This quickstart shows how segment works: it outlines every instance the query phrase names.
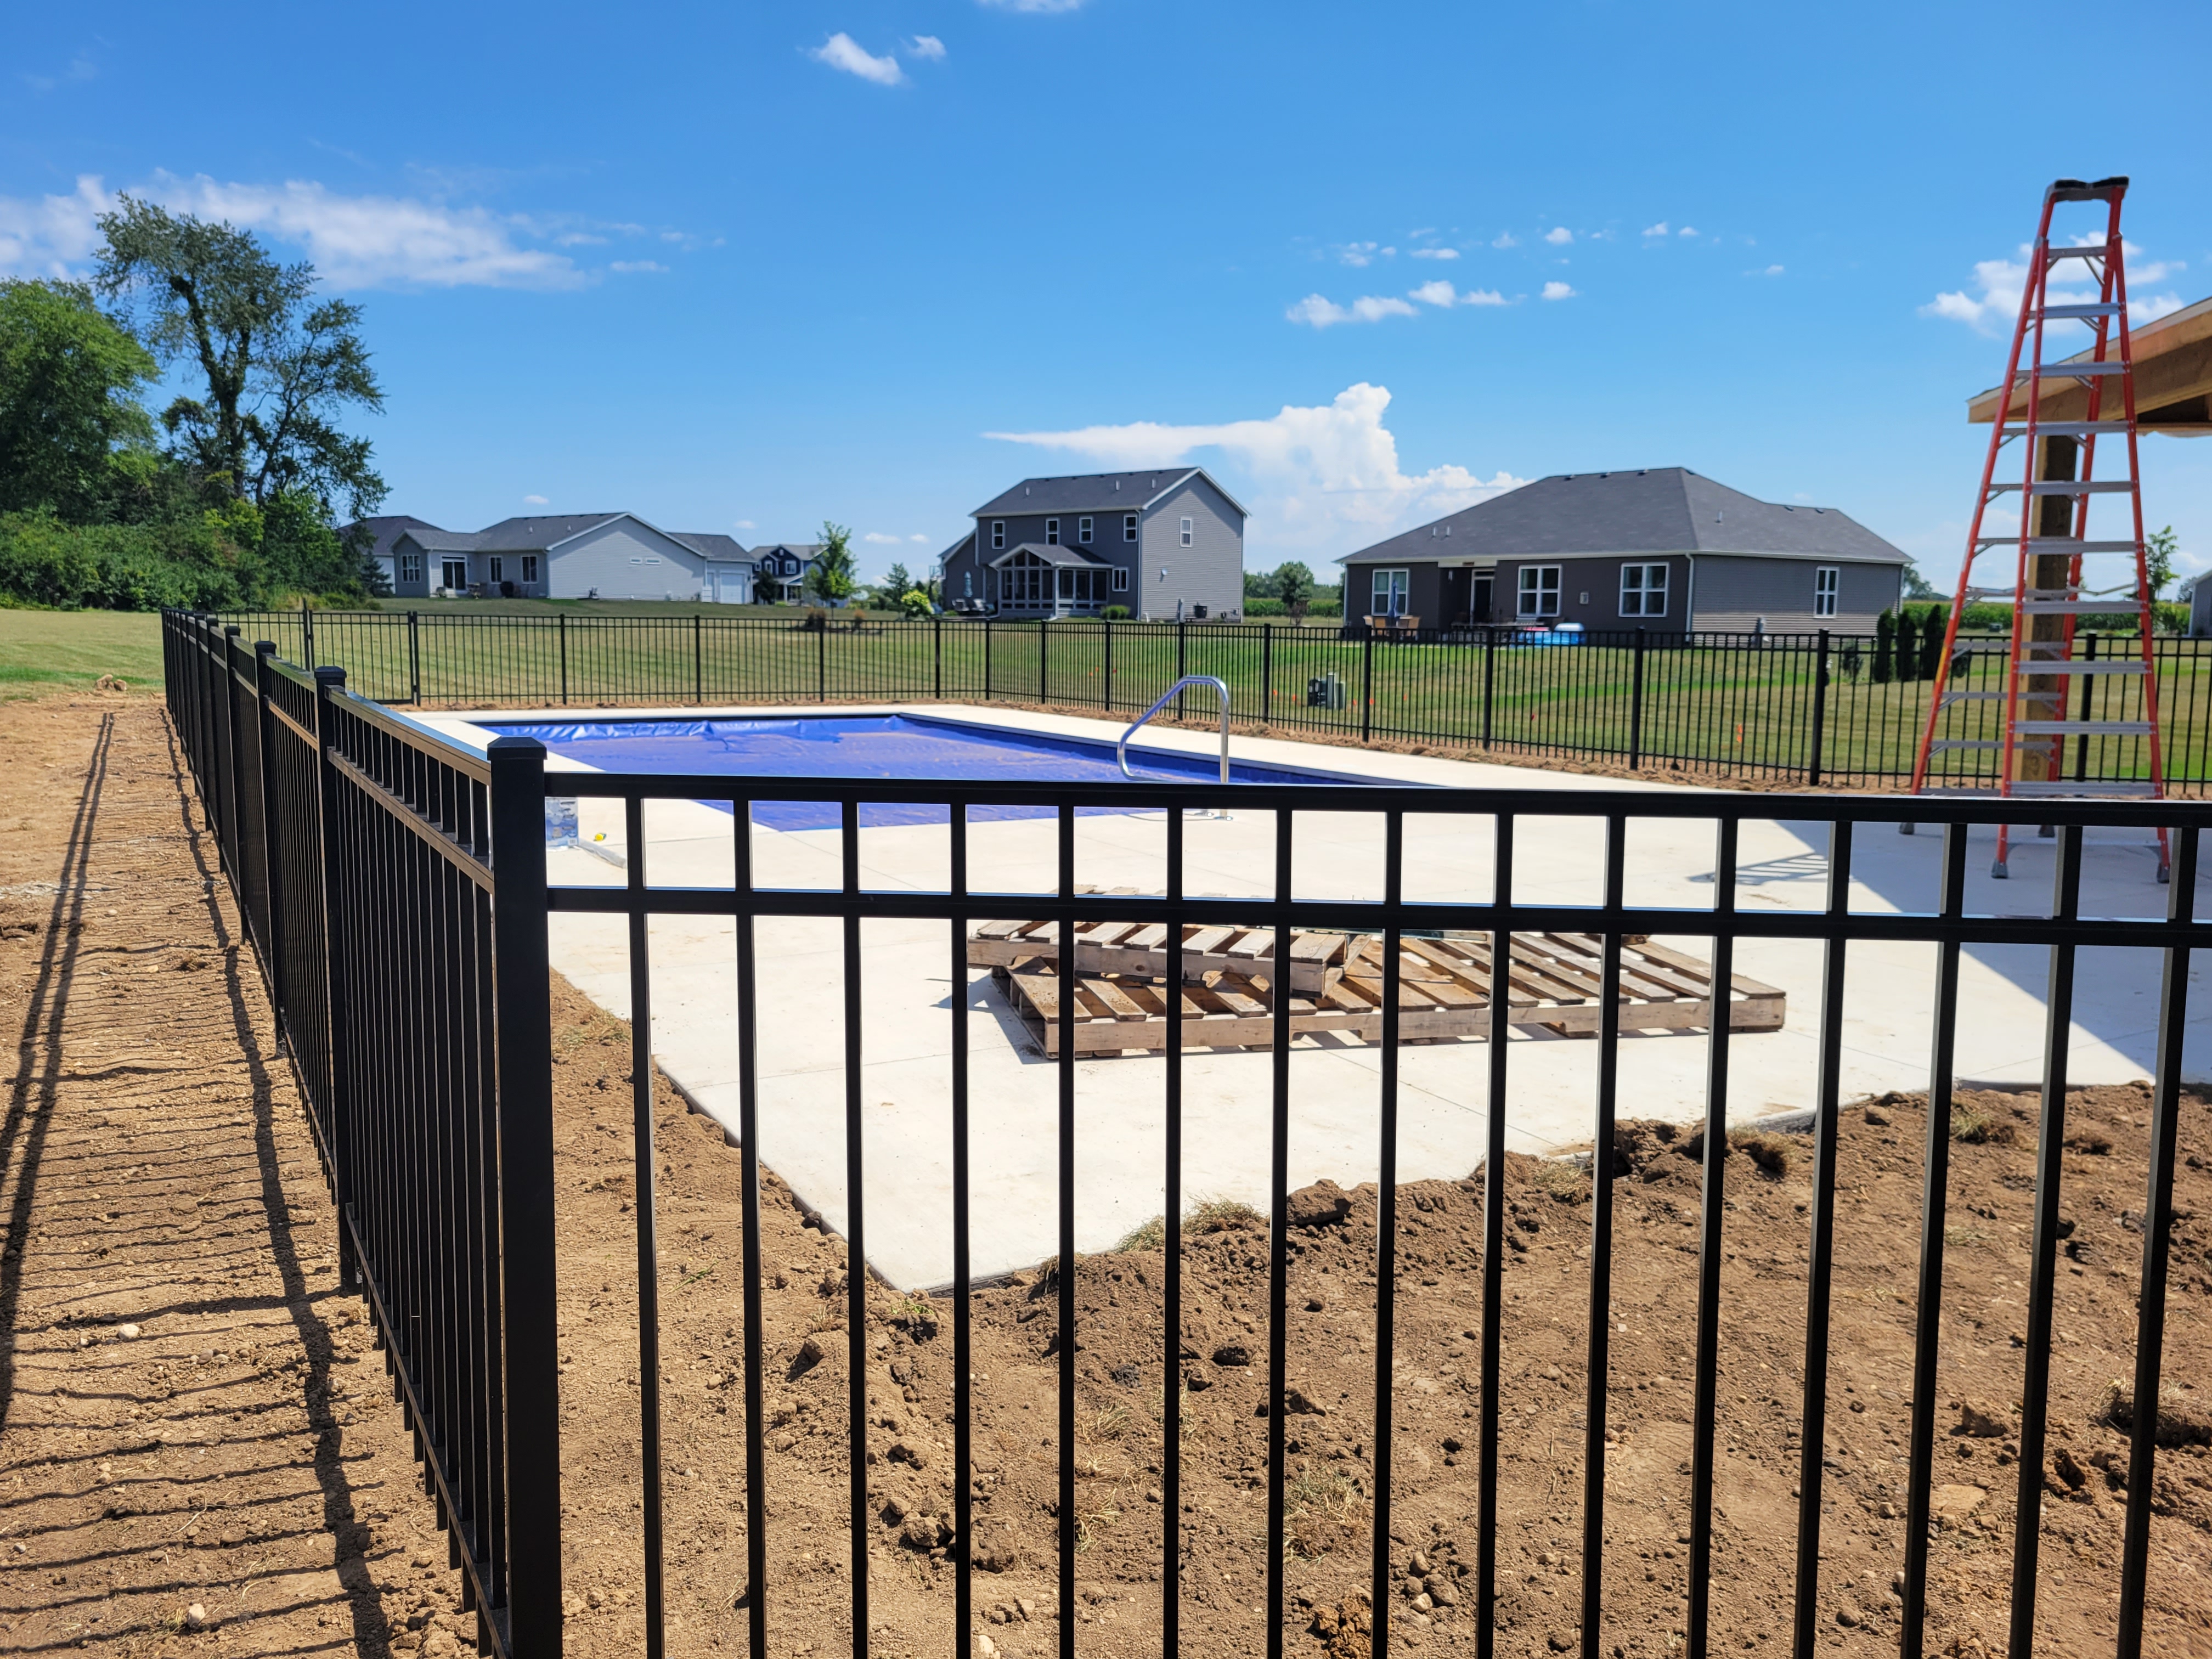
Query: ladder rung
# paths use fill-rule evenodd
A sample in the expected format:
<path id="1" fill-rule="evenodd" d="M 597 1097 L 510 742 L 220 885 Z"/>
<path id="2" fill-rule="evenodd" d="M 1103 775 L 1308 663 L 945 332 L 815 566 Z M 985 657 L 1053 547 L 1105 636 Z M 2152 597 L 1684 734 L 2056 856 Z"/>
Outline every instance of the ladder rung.
<path id="1" fill-rule="evenodd" d="M 2108 245 L 2097 244 L 2086 246 L 2061 248 L 2047 248 L 2046 254 L 2049 261 L 2053 262 L 2067 258 L 2103 258 L 2108 257 Z"/>
<path id="2" fill-rule="evenodd" d="M 2148 721 L 2112 721 L 2056 720 L 2018 720 L 2014 723 L 2014 731 L 2017 735 L 2040 737 L 2089 736 L 2136 737 L 2148 736 L 2154 728 Z"/>
<path id="3" fill-rule="evenodd" d="M 2022 672 L 2040 675 L 2141 675 L 2148 672 L 2142 660 L 2038 659 L 2031 658 L 2021 660 Z"/>
<path id="4" fill-rule="evenodd" d="M 2081 798 L 2131 798 L 2158 799 L 2158 786 L 2148 781 L 2014 781 L 2005 793 L 2013 796 L 2044 799 Z"/>
<path id="5" fill-rule="evenodd" d="M 2002 741 L 1996 739 L 1972 738 L 1940 738 L 1931 741 L 1930 750 L 1996 750 L 2002 747 Z"/>
<path id="6" fill-rule="evenodd" d="M 2037 481 L 2025 485 L 2016 483 L 1994 483 L 1989 487 L 1992 495 L 2016 491 L 2025 488 L 2030 495 L 2041 497 L 2118 493 L 2134 490 L 2136 483 L 2130 479 Z"/>
<path id="7" fill-rule="evenodd" d="M 2026 540 L 2027 550 L 2033 554 L 2068 555 L 2074 553 L 2105 553 L 2135 552 L 2137 544 L 2131 541 L 2088 541 L 2070 538 L 2031 537 Z M 2020 545 L 2021 538 L 2012 536 L 1979 538 L 1976 544 L 1978 548 L 2002 545 Z"/>
<path id="8" fill-rule="evenodd" d="M 2076 378 L 2116 374 L 2128 372 L 2129 363 L 2115 359 L 2106 359 L 2041 364 L 2033 372 L 2044 378 Z"/>
<path id="9" fill-rule="evenodd" d="M 1952 691 L 1945 692 L 1939 701 L 1939 706 L 1947 706 L 1955 702 L 1995 701 L 2001 702 L 2005 700 L 2008 693 L 1993 690 Z"/>
<path id="10" fill-rule="evenodd" d="M 2075 303 L 2045 307 L 2032 314 L 2044 319 L 2082 319 L 2118 315 L 2123 307 L 2116 301 Z"/>
<path id="11" fill-rule="evenodd" d="M 2021 604 L 2020 609 L 2027 615 L 2061 616 L 2117 615 L 2139 607 L 2134 599 L 2031 599 Z"/>
<path id="12" fill-rule="evenodd" d="M 2040 421 L 2033 423 L 2033 429 L 2042 434 L 2081 437 L 2125 433 L 2129 424 L 2124 420 L 2079 421 Z M 2030 429 L 2030 423 L 2023 421 L 2007 421 L 2007 432 L 2024 434 Z"/>

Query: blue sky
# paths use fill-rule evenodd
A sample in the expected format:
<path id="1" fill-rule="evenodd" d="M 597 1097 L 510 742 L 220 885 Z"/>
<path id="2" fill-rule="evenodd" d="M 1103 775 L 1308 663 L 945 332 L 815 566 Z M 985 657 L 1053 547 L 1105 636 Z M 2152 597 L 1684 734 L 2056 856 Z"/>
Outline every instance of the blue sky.
<path id="1" fill-rule="evenodd" d="M 2051 177 L 2132 174 L 2126 221 L 2137 301 L 2166 307 L 2212 295 L 2202 77 L 2212 17 L 2202 6 L 2138 6 L 2102 36 L 2077 8 L 1978 7 L 1165 5 L 1154 0 L 842 0 L 834 4 L 376 8 L 158 7 L 127 3 L 18 14 L 0 70 L 0 273 L 85 270 L 99 204 L 127 189 L 252 225 L 362 302 L 389 406 L 367 422 L 398 510 L 465 529 L 515 513 L 627 507 L 668 527 L 800 539 L 828 516 L 855 527 L 866 570 L 925 561 L 960 533 L 966 513 L 1023 473 L 1198 461 L 1253 507 L 1249 562 L 1325 561 L 1512 483 L 1556 472 L 1682 464 L 1761 497 L 1838 506 L 1910 550 L 1937 580 L 1954 572 L 1987 430 L 1964 424 L 1963 399 L 2002 374 L 2007 277 Z M 2146 513 L 2179 529 L 2190 568 L 2212 568 L 2212 442 L 2145 441 Z M 2066 113 L 2063 94 L 2015 92 L 2090 62 L 2121 95 Z"/>

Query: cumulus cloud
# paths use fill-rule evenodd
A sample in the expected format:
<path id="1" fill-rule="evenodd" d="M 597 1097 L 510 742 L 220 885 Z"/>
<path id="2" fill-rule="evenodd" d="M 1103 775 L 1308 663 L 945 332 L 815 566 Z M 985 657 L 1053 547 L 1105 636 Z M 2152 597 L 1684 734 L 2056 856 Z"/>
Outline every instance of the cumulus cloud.
<path id="1" fill-rule="evenodd" d="M 671 268 L 657 261 L 649 260 L 618 260 L 611 262 L 609 269 L 615 272 L 625 274 L 643 273 L 666 273 Z"/>
<path id="2" fill-rule="evenodd" d="M 881 532 L 870 532 L 864 533 L 861 538 L 865 543 L 874 544 L 892 545 L 902 545 L 902 538 L 897 535 Z"/>
<path id="3" fill-rule="evenodd" d="M 915 533 L 909 536 L 907 539 L 912 543 L 927 544 L 932 539 L 925 534 Z"/>
<path id="4" fill-rule="evenodd" d="M 988 433 L 993 439 L 1076 454 L 1119 469 L 1184 464 L 1200 454 L 1254 510 L 1250 538 L 1272 559 L 1304 552 L 1329 558 L 1370 544 L 1408 526 L 1475 503 L 1528 482 L 1502 470 L 1486 480 L 1462 465 L 1443 463 L 1420 473 L 1407 473 L 1383 417 L 1392 398 L 1388 389 L 1363 382 L 1348 387 L 1325 406 L 1285 406 L 1273 416 L 1212 424 L 1180 425 L 1146 422 L 1061 431 Z"/>
<path id="5" fill-rule="evenodd" d="M 2022 244 L 2017 258 L 1977 261 L 1972 283 L 1960 290 L 1942 292 L 1917 310 L 1920 315 L 1963 323 L 1988 337 L 2004 335 L 2017 318 L 2030 274 L 2028 245 Z M 2048 294 L 2050 303 L 2091 303 L 2099 298 L 2097 277 L 2089 270 L 2069 259 L 2055 269 Z M 2130 325 L 2137 327 L 2181 308 L 2185 303 L 2176 293 L 2136 294 L 2129 299 Z M 2122 247 L 2131 283 L 2155 283 L 2186 267 L 2181 261 L 2140 261 L 2143 250 L 2123 240 Z M 2049 330 L 2071 350 L 2079 349 L 2092 336 L 2078 324 L 2054 323 Z"/>
<path id="6" fill-rule="evenodd" d="M 1461 258 L 1459 249 L 1449 247 L 1427 247 L 1411 250 L 1412 258 L 1441 260 L 1455 260 Z"/>
<path id="7" fill-rule="evenodd" d="M 757 527 L 756 522 L 748 519 L 740 519 L 733 521 L 733 528 L 738 530 L 750 531 Z"/>
<path id="8" fill-rule="evenodd" d="M 522 498 L 525 504 L 541 507 L 548 504 L 548 498 L 543 495 L 529 494 Z"/>
<path id="9" fill-rule="evenodd" d="M 910 56 L 927 61 L 943 61 L 947 56 L 946 48 L 940 39 L 933 35 L 918 35 L 907 43 L 906 49 Z"/>
<path id="10" fill-rule="evenodd" d="M 1554 280 L 1545 283 L 1541 293 L 1541 298 L 1546 301 L 1561 301 L 1577 296 L 1577 291 L 1564 281 Z"/>
<path id="11" fill-rule="evenodd" d="M 1354 300 L 1349 307 L 1340 305 L 1320 294 L 1311 294 L 1289 308 L 1285 314 L 1288 319 L 1319 329 L 1345 323 L 1381 321 L 1384 317 L 1416 315 L 1415 307 L 1406 301 L 1389 296 L 1364 296 Z"/>
<path id="12" fill-rule="evenodd" d="M 1494 248 L 1502 249 L 1509 249 L 1518 246 L 1517 239 L 1509 231 L 1501 231 L 1498 236 L 1492 240 L 1491 246 Z"/>
<path id="13" fill-rule="evenodd" d="M 1679 231 L 1678 234 L 1682 237 L 1695 237 L 1699 234 L 1695 228 L 1686 225 Z"/>
<path id="14" fill-rule="evenodd" d="M 1555 246 L 1563 246 L 1571 243 L 1574 239 L 1574 234 L 1568 227 L 1556 226 L 1544 234 L 1543 240 Z"/>
<path id="15" fill-rule="evenodd" d="M 890 86 L 901 83 L 906 78 L 894 56 L 872 56 L 843 31 L 834 33 L 820 47 L 810 49 L 807 55 L 830 67 L 877 84 Z"/>
<path id="16" fill-rule="evenodd" d="M 391 286 L 537 288 L 571 288 L 588 280 L 570 258 L 526 241 L 546 234 L 522 217 L 410 198 L 341 195 L 314 181 L 294 180 L 277 185 L 222 183 L 204 175 L 186 179 L 161 172 L 131 192 L 177 210 L 228 222 L 304 252 L 326 283 L 342 290 Z M 96 176 L 86 175 L 70 196 L 0 199 L 0 274 L 34 276 L 81 275 L 100 240 L 94 220 L 114 206 L 114 197 Z"/>
<path id="17" fill-rule="evenodd" d="M 1663 220 L 1644 228 L 1642 234 L 1646 237 L 1665 237 L 1670 234 L 1668 223 Z"/>
<path id="18" fill-rule="evenodd" d="M 1410 291 L 1410 297 L 1426 304 L 1441 307 L 1455 306 L 1502 306 L 1510 302 L 1497 290 L 1472 290 L 1462 294 L 1456 292 L 1450 282 L 1436 280 L 1420 285 Z"/>
<path id="19" fill-rule="evenodd" d="M 1761 276 L 1770 277 L 1780 276 L 1784 274 L 1785 266 L 1778 263 L 1770 264 L 1761 270 L 1747 270 L 1745 274 L 1748 276 Z"/>

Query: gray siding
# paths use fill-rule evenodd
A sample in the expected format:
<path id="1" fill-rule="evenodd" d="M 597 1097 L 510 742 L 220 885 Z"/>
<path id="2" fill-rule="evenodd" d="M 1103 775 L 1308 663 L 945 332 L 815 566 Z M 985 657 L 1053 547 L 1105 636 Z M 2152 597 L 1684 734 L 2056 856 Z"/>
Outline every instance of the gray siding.
<path id="1" fill-rule="evenodd" d="M 586 598 L 595 588 L 602 599 L 697 599 L 700 596 L 704 560 L 695 552 L 633 521 L 617 520 L 568 542 L 548 556 L 549 597 L 574 599 Z M 507 555 L 515 564 L 519 573 L 519 555 Z"/>
<path id="2" fill-rule="evenodd" d="M 1518 623 L 1520 572 L 1524 566 L 1556 564 L 1561 568 L 1559 622 L 1573 622 L 1591 631 L 1612 632 L 1644 627 L 1648 632 L 1683 631 L 1687 624 L 1690 560 L 1684 556 L 1652 553 L 1545 560 L 1501 560 L 1497 571 L 1492 605 L 1492 617 L 1506 626 Z M 1623 617 L 1620 606 L 1620 567 L 1626 564 L 1663 563 L 1668 567 L 1667 611 L 1662 617 Z M 1702 579 L 1706 561 L 1700 559 L 1698 569 Z M 1807 606 L 1810 605 L 1808 573 Z"/>
<path id="3" fill-rule="evenodd" d="M 969 598 L 994 605 L 1000 596 L 992 562 L 1020 544 L 1048 543 L 1048 520 L 1059 518 L 1061 544 L 1079 549 L 1094 560 L 1133 572 L 1130 588 L 1113 592 L 1109 575 L 1100 603 L 1127 605 L 1134 615 L 1137 605 L 1134 574 L 1142 544 L 1124 541 L 1121 510 L 1109 513 L 1092 512 L 1093 539 L 1086 544 L 1080 540 L 1081 514 L 1012 514 L 979 518 L 972 564 L 965 554 L 947 562 L 945 590 L 947 600 Z M 1004 549 L 992 546 L 992 525 L 1003 522 L 1006 531 Z M 964 580 L 971 572 L 975 579 L 971 592 Z"/>
<path id="4" fill-rule="evenodd" d="M 1872 633 L 1879 613 L 1899 605 L 1902 592 L 1902 567 L 1888 564 L 1837 562 L 1840 574 L 1837 614 L 1820 618 L 1813 614 L 1816 572 L 1824 562 L 1811 558 L 1769 558 L 1703 555 L 1696 562 L 1693 628 L 1705 632 L 1749 632 L 1760 623 L 1768 633 L 1810 633 L 1824 628 L 1838 633 Z"/>
<path id="5" fill-rule="evenodd" d="M 1194 477 L 1146 511 L 1139 524 L 1143 562 L 1133 611 L 1141 617 L 1173 621 L 1180 600 L 1188 617 L 1193 606 L 1205 604 L 1212 618 L 1241 615 L 1243 608 L 1243 544 L 1241 515 L 1201 477 Z M 1193 520 L 1193 544 L 1186 548 L 1181 544 L 1180 520 L 1187 516 Z"/>

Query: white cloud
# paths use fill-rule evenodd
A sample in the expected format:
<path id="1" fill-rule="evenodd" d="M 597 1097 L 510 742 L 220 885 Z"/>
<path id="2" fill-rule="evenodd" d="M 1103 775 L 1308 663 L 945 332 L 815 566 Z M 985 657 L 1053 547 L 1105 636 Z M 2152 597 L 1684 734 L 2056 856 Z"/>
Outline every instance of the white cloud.
<path id="1" fill-rule="evenodd" d="M 744 531 L 750 531 L 757 528 L 756 522 L 748 519 L 741 519 L 733 521 L 733 528 Z"/>
<path id="2" fill-rule="evenodd" d="M 933 35 L 918 35 L 907 43 L 906 49 L 910 56 L 927 61 L 943 61 L 947 56 L 946 48 L 940 39 Z"/>
<path id="3" fill-rule="evenodd" d="M 866 51 L 845 32 L 834 33 L 820 47 L 810 49 L 807 55 L 829 66 L 877 84 L 890 86 L 902 83 L 906 78 L 896 58 L 890 56 L 875 57 Z"/>
<path id="4" fill-rule="evenodd" d="M 1508 249 L 1518 246 L 1518 242 L 1510 231 L 1502 231 L 1490 244 L 1493 248 Z"/>
<path id="5" fill-rule="evenodd" d="M 1695 228 L 1686 225 L 1679 231 L 1678 234 L 1682 237 L 1695 237 L 1699 234 Z"/>
<path id="6" fill-rule="evenodd" d="M 864 534 L 861 538 L 866 543 L 882 545 L 902 545 L 902 539 L 899 535 L 870 532 Z"/>
<path id="7" fill-rule="evenodd" d="M 1784 266 L 1779 263 L 1769 264 L 1762 270 L 1750 270 L 1744 272 L 1747 276 L 1761 276 L 1770 277 L 1780 276 L 1784 274 Z"/>
<path id="8" fill-rule="evenodd" d="M 1577 291 L 1564 281 L 1555 281 L 1546 282 L 1541 291 L 1541 298 L 1546 301 L 1561 301 L 1577 296 Z"/>
<path id="9" fill-rule="evenodd" d="M 1646 237 L 1665 237 L 1670 234 L 1668 223 L 1663 220 L 1644 228 L 1641 234 Z"/>
<path id="10" fill-rule="evenodd" d="M 1209 450 L 1219 459 L 1209 462 L 1254 509 L 1253 531 L 1268 561 L 1297 554 L 1328 558 L 1364 546 L 1405 527 L 1489 498 L 1527 482 L 1501 470 L 1487 481 L 1456 464 L 1409 475 L 1401 465 L 1395 438 L 1382 420 L 1392 397 L 1387 389 L 1362 382 L 1343 391 L 1328 405 L 1285 406 L 1272 417 L 1216 424 L 1176 425 L 1146 422 L 1057 432 L 988 433 L 987 437 L 1081 455 L 1118 468 L 1175 465 Z"/>
<path id="11" fill-rule="evenodd" d="M 2129 302 L 2129 320 L 2131 328 L 2137 328 L 2184 308 L 2185 303 L 2177 294 L 2169 294 L 2133 298 Z"/>
<path id="12" fill-rule="evenodd" d="M 614 272 L 625 274 L 648 273 L 665 273 L 671 270 L 669 266 L 654 260 L 618 260 L 611 262 L 609 268 Z"/>
<path id="13" fill-rule="evenodd" d="M 1543 240 L 1547 243 L 1556 246 L 1563 246 L 1571 243 L 1574 239 L 1574 234 L 1568 227 L 1556 226 L 1544 234 Z"/>
<path id="14" fill-rule="evenodd" d="M 544 506 L 548 504 L 548 498 L 543 495 L 529 494 L 523 496 L 523 501 L 526 505 Z"/>
<path id="15" fill-rule="evenodd" d="M 1310 295 L 1287 310 L 1288 320 L 1306 324 L 1317 329 L 1348 322 L 1376 322 L 1389 316 L 1410 316 L 1417 314 L 1415 307 L 1403 300 L 1387 296 L 1364 296 L 1355 300 L 1349 307 L 1340 306 L 1318 294 Z"/>
<path id="16" fill-rule="evenodd" d="M 523 244 L 521 238 L 550 234 L 520 217 L 410 198 L 340 195 L 313 181 L 293 180 L 276 185 L 221 183 L 202 174 L 188 179 L 159 172 L 131 192 L 177 210 L 223 221 L 303 251 L 328 284 L 341 290 L 388 286 L 538 288 L 575 287 L 588 279 L 567 256 Z M 0 199 L 0 273 L 39 276 L 81 274 L 100 242 L 94 218 L 114 206 L 114 198 L 96 176 L 86 175 L 71 196 Z"/>
<path id="17" fill-rule="evenodd" d="M 931 538 L 919 532 L 909 536 L 907 539 L 911 543 L 927 544 Z"/>
<path id="18" fill-rule="evenodd" d="M 1455 260 L 1461 257 L 1459 250 L 1450 247 L 1415 248 L 1410 252 L 1413 258 L 1441 260 Z"/>
<path id="19" fill-rule="evenodd" d="M 2029 246 L 2021 244 L 2018 258 L 1977 261 L 1972 283 L 1960 290 L 1942 292 L 1918 310 L 1920 315 L 1964 323 L 1986 337 L 2001 337 L 2016 319 L 2029 276 Z M 2051 303 L 2089 303 L 2099 299 L 2098 279 L 2091 270 L 2070 259 L 2054 268 L 2047 295 Z M 2137 294 L 2129 301 L 2130 325 L 2137 327 L 2181 308 L 2185 303 L 2177 294 Z M 2143 250 L 2124 240 L 2122 245 L 2131 282 L 2158 283 L 2186 266 L 2177 261 L 2137 261 Z M 2067 352 L 2081 349 L 2092 336 L 2079 324 L 2060 323 L 2048 325 Z M 2097 239 L 2082 238 L 2076 246 Z"/>
<path id="20" fill-rule="evenodd" d="M 1434 280 L 1410 290 L 1410 297 L 1432 306 L 1445 307 L 1455 306 L 1504 306 L 1510 302 L 1497 290 L 1472 290 L 1463 294 L 1455 292 L 1452 284 L 1443 280 Z"/>
<path id="21" fill-rule="evenodd" d="M 1337 251 L 1341 264 L 1356 268 L 1363 268 L 1371 264 L 1379 251 L 1379 245 L 1372 240 L 1345 245 Z"/>

